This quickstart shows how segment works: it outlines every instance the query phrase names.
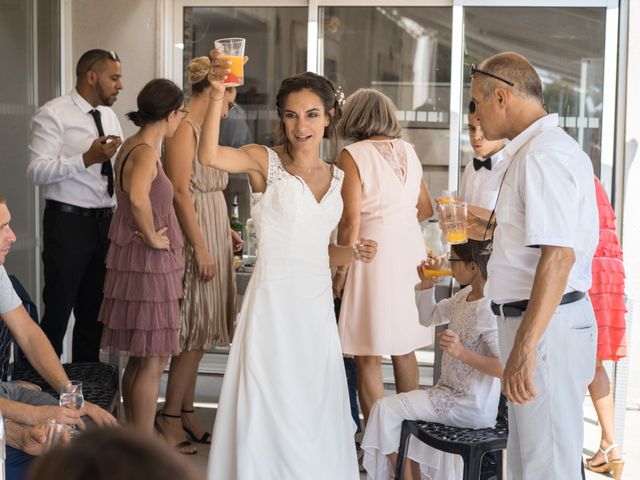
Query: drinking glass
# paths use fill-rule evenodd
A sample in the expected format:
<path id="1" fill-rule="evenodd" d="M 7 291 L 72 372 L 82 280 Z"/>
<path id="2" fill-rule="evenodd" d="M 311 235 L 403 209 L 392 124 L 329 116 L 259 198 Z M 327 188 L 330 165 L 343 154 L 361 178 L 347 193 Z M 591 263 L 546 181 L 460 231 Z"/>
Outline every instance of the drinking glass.
<path id="1" fill-rule="evenodd" d="M 227 75 L 224 84 L 229 87 L 234 86 L 240 86 L 244 84 L 244 60 L 245 38 L 225 38 L 221 39 L 215 40 L 214 45 L 221 53 L 220 58 L 232 61 L 229 67 L 231 71 Z"/>
<path id="2" fill-rule="evenodd" d="M 70 381 L 63 386 L 60 394 L 59 405 L 63 407 L 75 410 L 80 410 L 84 404 L 84 400 L 82 388 L 82 382 L 78 381 Z M 71 429 L 70 435 L 73 436 L 77 435 L 78 429 L 76 425 L 73 425 Z"/>
<path id="3" fill-rule="evenodd" d="M 439 206 L 441 211 L 444 227 L 445 237 L 448 243 L 453 244 L 459 244 L 466 243 L 468 240 L 466 224 L 467 216 L 467 205 L 463 202 L 458 203 L 446 203 Z"/>
<path id="4" fill-rule="evenodd" d="M 68 441 L 68 437 L 69 431 L 64 423 L 60 423 L 53 419 L 48 419 L 46 426 L 46 438 L 45 442 L 44 451 L 48 451 L 54 447 L 59 443 Z"/>

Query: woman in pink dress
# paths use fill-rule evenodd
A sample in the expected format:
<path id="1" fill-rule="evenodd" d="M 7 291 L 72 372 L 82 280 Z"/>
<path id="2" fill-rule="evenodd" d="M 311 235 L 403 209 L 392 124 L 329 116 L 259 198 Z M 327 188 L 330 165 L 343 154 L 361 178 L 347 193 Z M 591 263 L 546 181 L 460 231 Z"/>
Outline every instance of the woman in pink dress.
<path id="1" fill-rule="evenodd" d="M 379 246 L 376 261 L 366 265 L 352 264 L 337 269 L 334 279 L 334 296 L 342 296 L 339 329 L 344 355 L 354 355 L 357 367 L 358 391 L 365 424 L 372 406 L 384 393 L 381 371 L 381 355 L 392 356 L 397 393 L 418 389 L 419 375 L 414 350 L 426 346 L 430 341 L 429 331 L 418 323 L 418 313 L 414 299 L 415 267 L 426 255 L 419 222 L 431 216 L 433 211 L 430 195 L 422 177 L 422 166 L 412 146 L 400 138 L 401 128 L 397 120 L 395 107 L 389 98 L 376 90 L 360 89 L 348 98 L 338 128 L 339 136 L 357 140 L 340 153 L 339 167 L 346 172 L 342 192 L 344 208 L 338 231 L 338 244 L 356 245 L 360 237 L 376 238 Z"/>
<path id="2" fill-rule="evenodd" d="M 152 434 L 160 379 L 169 357 L 180 353 L 179 335 L 181 324 L 179 300 L 182 296 L 182 276 L 184 265 L 182 254 L 182 235 L 173 206 L 173 188 L 160 163 L 160 149 L 163 138 L 172 136 L 184 114 L 182 91 L 171 80 L 155 79 L 146 84 L 139 94 L 137 100 L 138 110 L 127 115 L 141 129 L 122 144 L 114 169 L 118 206 L 113 217 L 109 233 L 110 245 L 106 261 L 107 271 L 104 288 L 104 298 L 98 319 L 104 324 L 101 343 L 102 349 L 129 357 L 122 381 L 123 398 L 127 421 L 137 429 Z"/>

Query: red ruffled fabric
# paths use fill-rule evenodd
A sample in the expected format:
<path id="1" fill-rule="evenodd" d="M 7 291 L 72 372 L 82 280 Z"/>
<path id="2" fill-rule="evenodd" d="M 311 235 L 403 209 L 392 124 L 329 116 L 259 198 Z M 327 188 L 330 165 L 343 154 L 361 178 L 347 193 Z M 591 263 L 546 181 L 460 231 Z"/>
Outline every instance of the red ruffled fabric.
<path id="1" fill-rule="evenodd" d="M 589 292 L 598 326 L 598 337 L 597 356 L 602 360 L 610 360 L 617 361 L 627 355 L 626 325 L 626 308 L 624 298 L 624 291 L 625 273 L 622 258 L 622 252 L 615 229 L 615 214 L 608 199 L 608 195 L 597 179 L 595 179 L 596 195 L 599 217 L 600 230 L 599 243 L 592 262 L 592 287 Z"/>

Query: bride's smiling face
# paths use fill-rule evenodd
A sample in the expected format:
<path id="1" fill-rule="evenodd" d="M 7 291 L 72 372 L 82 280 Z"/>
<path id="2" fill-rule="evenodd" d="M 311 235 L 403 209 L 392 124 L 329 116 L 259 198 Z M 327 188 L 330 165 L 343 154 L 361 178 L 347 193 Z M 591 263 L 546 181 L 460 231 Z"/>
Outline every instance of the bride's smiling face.
<path id="1" fill-rule="evenodd" d="M 317 150 L 323 138 L 325 128 L 330 124 L 330 117 L 325 110 L 320 97 L 309 89 L 305 89 L 289 93 L 284 103 L 284 107 L 282 115 L 282 121 L 286 136 L 293 150 Z"/>

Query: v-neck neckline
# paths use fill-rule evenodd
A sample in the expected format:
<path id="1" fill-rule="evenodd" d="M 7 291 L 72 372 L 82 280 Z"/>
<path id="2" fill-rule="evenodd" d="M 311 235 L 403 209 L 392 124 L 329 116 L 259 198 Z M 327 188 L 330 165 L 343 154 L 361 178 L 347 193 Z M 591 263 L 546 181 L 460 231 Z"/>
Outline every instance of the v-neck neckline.
<path id="1" fill-rule="evenodd" d="M 302 182 L 306 190 L 308 190 L 316 205 L 320 206 L 331 191 L 333 187 L 335 177 L 334 164 L 330 165 L 330 171 L 331 179 L 328 188 L 319 200 L 317 198 L 313 191 L 309 186 L 307 182 L 300 176 L 294 174 L 288 171 L 285 167 L 280 157 L 277 153 L 280 166 L 285 173 L 290 176 L 297 179 Z"/>

